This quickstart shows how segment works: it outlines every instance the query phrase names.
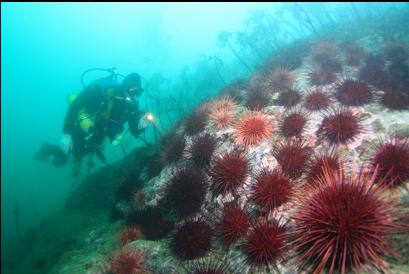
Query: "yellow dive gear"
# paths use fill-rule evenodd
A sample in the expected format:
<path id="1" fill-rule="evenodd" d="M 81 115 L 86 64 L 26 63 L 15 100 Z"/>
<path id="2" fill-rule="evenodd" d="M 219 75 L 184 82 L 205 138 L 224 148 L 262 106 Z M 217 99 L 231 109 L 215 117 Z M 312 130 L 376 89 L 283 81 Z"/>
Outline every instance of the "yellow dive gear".
<path id="1" fill-rule="evenodd" d="M 89 133 L 90 129 L 94 127 L 94 121 L 92 117 L 84 111 L 86 110 L 84 109 L 83 109 L 79 111 L 78 116 L 78 121 L 79 125 L 81 128 L 85 133 Z"/>
<path id="2" fill-rule="evenodd" d="M 75 100 L 78 95 L 79 94 L 70 93 L 72 94 L 68 94 L 66 98 L 68 104 L 70 104 Z"/>

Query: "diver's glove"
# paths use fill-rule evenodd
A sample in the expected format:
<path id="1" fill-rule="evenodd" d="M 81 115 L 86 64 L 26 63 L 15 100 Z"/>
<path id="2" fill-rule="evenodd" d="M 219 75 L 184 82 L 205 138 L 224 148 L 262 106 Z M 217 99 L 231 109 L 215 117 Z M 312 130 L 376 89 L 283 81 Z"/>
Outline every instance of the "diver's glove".
<path id="1" fill-rule="evenodd" d="M 153 115 L 151 113 L 147 112 L 143 117 L 142 116 L 140 120 L 139 121 L 138 126 L 138 130 L 144 130 L 149 124 L 153 122 Z"/>
<path id="2" fill-rule="evenodd" d="M 111 143 L 113 146 L 117 146 L 122 143 L 123 140 L 126 132 L 122 132 L 124 133 L 120 133 L 116 135 L 114 139 Z"/>
<path id="3" fill-rule="evenodd" d="M 72 138 L 70 134 L 64 134 L 61 139 L 59 145 L 60 150 L 66 154 L 68 154 L 72 147 Z"/>

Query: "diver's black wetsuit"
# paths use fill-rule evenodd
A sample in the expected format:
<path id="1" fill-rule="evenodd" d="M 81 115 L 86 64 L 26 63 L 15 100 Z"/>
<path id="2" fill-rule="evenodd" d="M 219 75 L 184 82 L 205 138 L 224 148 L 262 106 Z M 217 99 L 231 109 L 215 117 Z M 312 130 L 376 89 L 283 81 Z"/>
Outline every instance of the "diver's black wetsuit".
<path id="1" fill-rule="evenodd" d="M 123 91 L 116 85 L 104 85 L 96 83 L 89 86 L 80 93 L 71 104 L 66 115 L 63 128 L 63 132 L 71 135 L 73 144 L 72 151 L 75 160 L 80 160 L 88 153 L 98 151 L 94 150 L 103 143 L 107 134 L 111 142 L 115 139 L 116 135 L 122 132 L 124 128 L 124 123 L 128 122 L 130 132 L 136 137 L 144 130 L 138 130 L 138 122 L 143 114 L 140 110 L 137 102 L 134 98 L 126 97 Z M 94 127 L 87 136 L 79 126 L 77 116 L 79 111 L 84 109 L 88 115 L 94 118 Z"/>

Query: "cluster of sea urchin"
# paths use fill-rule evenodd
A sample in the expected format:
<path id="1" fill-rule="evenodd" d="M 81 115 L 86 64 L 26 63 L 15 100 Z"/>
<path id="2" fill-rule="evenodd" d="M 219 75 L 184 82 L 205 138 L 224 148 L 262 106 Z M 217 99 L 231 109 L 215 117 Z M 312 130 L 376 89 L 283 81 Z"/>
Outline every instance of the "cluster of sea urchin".
<path id="1" fill-rule="evenodd" d="M 175 226 L 168 219 L 179 222 L 170 237 L 169 246 L 174 256 L 183 263 L 204 259 L 216 247 L 222 247 L 225 251 L 232 246 L 238 247 L 249 271 L 279 271 L 279 264 L 293 254 L 295 268 L 309 272 L 345 273 L 359 271 L 365 266 L 374 267 L 385 272 L 387 268 L 380 255 L 389 254 L 390 236 L 400 227 L 393 212 L 395 206 L 386 195 L 380 195 L 385 187 L 393 189 L 403 186 L 409 179 L 409 141 L 400 137 L 380 144 L 370 160 L 369 169 L 357 175 L 345 175 L 343 157 L 336 151 L 327 149 L 348 144 L 355 140 L 364 130 L 361 116 L 347 108 L 331 109 L 332 96 L 343 106 L 361 106 L 372 102 L 374 98 L 373 87 L 384 87 L 383 105 L 398 106 L 405 104 L 405 100 L 384 88 L 394 81 L 405 82 L 406 72 L 392 77 L 393 72 L 400 69 L 396 60 L 404 55 L 402 48 L 395 46 L 396 53 L 389 49 L 384 50 L 388 64 L 369 55 L 357 81 L 353 78 L 341 80 L 337 85 L 309 90 L 305 95 L 302 108 L 292 108 L 300 103 L 304 95 L 294 88 L 295 77 L 291 71 L 279 68 L 272 71 L 263 83 L 265 74 L 255 75 L 252 80 L 230 88 L 241 97 L 241 91 L 247 90 L 244 104 L 249 110 L 235 121 L 241 109 L 232 97 L 224 97 L 202 104 L 184 122 L 184 136 L 173 134 L 164 139 L 162 158 L 166 164 L 178 162 L 181 158 L 185 147 L 185 136 L 189 147 L 189 155 L 187 164 L 177 168 L 164 186 L 163 196 L 158 206 L 130 212 L 127 217 L 129 225 L 139 225 L 141 230 L 126 229 L 121 232 L 120 240 L 123 245 L 144 235 L 148 239 L 160 239 Z M 311 85 L 325 85 L 334 82 L 343 68 L 337 57 L 338 47 L 335 42 L 327 41 L 314 46 L 311 52 L 312 69 L 310 73 Z M 272 107 L 264 112 L 275 92 L 279 93 L 275 103 L 286 108 L 284 114 L 276 113 L 278 117 L 283 117 L 278 127 L 282 141 L 276 142 L 272 155 L 276 161 L 274 168 L 266 166 L 253 173 L 246 150 L 257 153 L 257 146 L 263 143 L 263 149 L 269 147 L 268 142 L 276 126 L 271 113 L 280 108 Z M 234 137 L 237 147 L 213 156 L 221 143 L 220 134 L 213 135 L 205 130 L 208 117 L 216 130 L 233 126 L 231 135 L 229 129 L 222 133 L 223 138 Z M 364 55 L 363 49 L 353 43 L 345 48 L 345 64 L 359 67 Z M 224 274 L 229 271 L 224 264 L 208 262 L 191 267 L 192 273 L 213 273 Z M 323 117 L 315 136 L 309 137 L 303 134 L 309 117 Z M 287 205 L 295 206 L 284 221 L 280 214 L 288 209 Z M 326 152 L 313 154 L 313 145 L 321 147 Z M 209 203 L 205 202 L 209 182 L 212 194 Z M 386 68 L 390 70 L 383 80 L 370 78 L 387 73 Z M 134 261 L 129 259 L 128 271 L 132 274 Z M 221 245 L 213 245 L 214 235 L 221 241 Z M 322 137 L 329 142 L 324 143 L 317 137 Z M 274 159 L 266 158 L 267 162 Z"/>

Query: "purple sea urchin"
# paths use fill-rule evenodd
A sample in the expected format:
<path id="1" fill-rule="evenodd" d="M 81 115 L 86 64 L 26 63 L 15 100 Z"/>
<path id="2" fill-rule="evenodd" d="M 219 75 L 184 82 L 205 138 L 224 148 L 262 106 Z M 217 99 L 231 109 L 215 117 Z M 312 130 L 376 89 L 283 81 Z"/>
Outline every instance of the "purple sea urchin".
<path id="1" fill-rule="evenodd" d="M 276 69 L 267 76 L 268 87 L 269 86 L 271 90 L 278 91 L 284 91 L 292 88 L 294 84 L 295 80 L 295 77 L 292 72 L 286 69 L 282 68 L 277 68 L 279 69 Z"/>
<path id="2" fill-rule="evenodd" d="M 336 94 L 335 96 L 340 103 L 346 106 L 361 106 L 370 103 L 373 99 L 373 95 L 371 89 L 363 82 L 350 79 L 346 79 L 337 84 L 336 90 Z"/>
<path id="3" fill-rule="evenodd" d="M 183 261 L 196 259 L 204 256 L 208 253 L 212 246 L 213 230 L 208 223 L 201 219 L 197 219 L 193 220 L 189 220 L 183 223 L 177 230 L 174 234 L 171 239 L 170 245 L 170 249 L 175 256 L 179 259 Z"/>
<path id="4" fill-rule="evenodd" d="M 209 134 L 207 132 L 207 134 L 200 136 L 195 139 L 191 148 L 190 149 L 190 154 L 191 154 L 190 158 L 197 167 L 205 167 L 209 165 L 212 156 L 214 151 L 215 151 L 217 144 L 217 143 L 216 139 Z"/>
<path id="5" fill-rule="evenodd" d="M 296 90 L 287 90 L 289 91 L 280 92 L 280 93 L 276 101 L 274 102 L 278 105 L 283 106 L 288 108 L 296 105 L 301 101 L 302 97 L 300 93 Z"/>
<path id="6" fill-rule="evenodd" d="M 207 122 L 208 115 L 203 111 L 195 110 L 197 111 L 192 112 L 191 115 L 186 118 L 185 123 L 185 133 L 188 135 L 194 135 L 204 130 L 205 126 L 206 126 Z"/>
<path id="7" fill-rule="evenodd" d="M 207 190 L 207 184 L 205 180 L 204 173 L 199 169 L 192 167 L 177 170 L 166 185 L 164 193 L 164 201 L 166 205 L 177 217 L 182 219 L 191 216 L 200 211 L 202 205 L 204 201 Z"/>

